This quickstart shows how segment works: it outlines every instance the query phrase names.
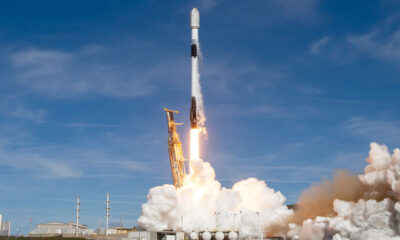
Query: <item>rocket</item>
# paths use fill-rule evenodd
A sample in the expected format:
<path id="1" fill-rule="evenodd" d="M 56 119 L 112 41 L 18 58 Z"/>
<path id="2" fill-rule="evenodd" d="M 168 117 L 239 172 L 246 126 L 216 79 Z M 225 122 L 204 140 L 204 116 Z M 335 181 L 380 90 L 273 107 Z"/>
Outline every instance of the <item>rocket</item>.
<path id="1" fill-rule="evenodd" d="M 199 49 L 198 45 L 199 43 L 198 31 L 200 26 L 199 22 L 200 20 L 199 12 L 196 8 L 192 8 L 190 16 L 191 38 L 191 88 L 191 106 L 190 113 L 191 129 L 197 129 L 199 124 L 200 116 L 200 110 L 197 104 L 198 104 L 196 97 L 196 89 L 200 87 L 198 79 L 199 77 L 199 61 L 198 57 Z"/>

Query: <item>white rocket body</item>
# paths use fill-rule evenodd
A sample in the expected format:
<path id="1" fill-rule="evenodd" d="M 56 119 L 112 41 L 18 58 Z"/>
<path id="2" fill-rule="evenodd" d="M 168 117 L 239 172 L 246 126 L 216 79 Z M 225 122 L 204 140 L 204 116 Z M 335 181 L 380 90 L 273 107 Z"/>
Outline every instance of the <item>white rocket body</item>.
<path id="1" fill-rule="evenodd" d="M 196 96 L 200 93 L 199 77 L 199 61 L 198 57 L 199 51 L 199 39 L 198 32 L 200 25 L 199 23 L 200 19 L 199 12 L 196 7 L 191 10 L 190 22 L 191 30 L 191 39 L 192 37 L 191 44 L 191 82 L 192 86 L 191 91 L 191 108 L 190 112 L 191 128 L 198 128 L 198 124 L 200 119 L 200 116 L 198 104 L 198 99 L 202 96 Z"/>

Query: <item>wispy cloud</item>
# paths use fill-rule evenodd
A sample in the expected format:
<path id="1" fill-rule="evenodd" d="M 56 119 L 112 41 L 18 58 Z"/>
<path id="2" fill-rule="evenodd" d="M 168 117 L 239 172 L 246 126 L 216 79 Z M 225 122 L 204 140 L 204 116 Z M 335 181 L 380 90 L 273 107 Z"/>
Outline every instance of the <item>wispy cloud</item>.
<path id="1" fill-rule="evenodd" d="M 123 125 L 115 124 L 110 124 L 96 123 L 78 122 L 69 122 L 71 123 L 65 122 L 54 122 L 56 124 L 62 126 L 64 126 L 74 128 L 111 128 L 120 127 Z M 52 122 L 50 122 L 50 123 L 54 123 Z"/>
<path id="2" fill-rule="evenodd" d="M 320 88 L 314 86 L 302 84 L 299 84 L 293 87 L 295 88 L 303 94 L 308 95 L 317 95 L 323 92 Z"/>
<path id="3" fill-rule="evenodd" d="M 44 109 L 36 107 L 33 107 L 28 104 L 26 104 L 28 101 L 22 98 L 17 94 L 4 93 L 0 98 L 0 115 L 5 118 L 9 120 L 17 120 L 15 119 L 23 120 L 32 121 L 36 123 L 42 123 L 46 120 L 47 116 L 47 111 Z"/>
<path id="4" fill-rule="evenodd" d="M 60 51 L 54 50 L 47 50 L 35 49 L 31 48 L 31 49 L 20 50 L 12 53 L 10 56 L 11 63 L 17 68 L 21 69 L 20 77 L 28 79 L 39 77 L 44 77 L 49 75 L 58 74 L 64 72 L 71 63 L 72 58 L 73 58 L 72 54 Z"/>
<path id="5" fill-rule="evenodd" d="M 331 161 L 333 165 L 337 166 L 340 168 L 345 168 L 353 171 L 357 171 L 360 172 L 365 166 L 365 160 L 367 156 L 367 152 L 362 152 L 364 153 L 358 152 L 337 152 L 339 153 L 335 153 L 335 154 Z"/>
<path id="6" fill-rule="evenodd" d="M 330 36 L 326 36 L 322 38 L 321 39 L 314 43 L 310 46 L 310 53 L 313 54 L 318 54 L 320 52 L 324 45 L 325 45 L 329 42 L 330 38 Z"/>
<path id="7" fill-rule="evenodd" d="M 11 50 L 8 54 L 8 58 L 12 71 L 9 76 L 14 78 L 16 82 L 31 91 L 55 98 L 98 96 L 103 96 L 123 98 L 130 98 L 150 95 L 160 87 L 171 86 L 175 80 L 172 76 L 179 72 L 184 76 L 184 71 L 179 64 L 173 64 L 175 58 L 169 57 L 169 62 L 146 62 L 142 57 L 145 51 L 156 51 L 155 46 L 152 50 L 148 43 L 143 46 L 133 45 L 137 47 L 123 45 L 116 47 L 107 47 L 96 45 L 83 46 L 74 51 L 68 51 L 60 49 L 45 49 L 34 47 Z M 163 55 L 163 50 L 159 49 L 159 54 Z M 127 52 L 136 52 L 135 56 Z M 164 80 L 159 85 L 160 79 Z"/>
<path id="8" fill-rule="evenodd" d="M 313 98 L 310 100 L 321 102 L 326 102 L 342 104 L 347 104 L 364 105 L 389 106 L 399 106 L 400 104 L 400 103 L 398 104 L 394 102 L 383 102 L 358 100 L 344 99 L 339 99 L 321 98 Z"/>
<path id="9" fill-rule="evenodd" d="M 126 143 L 121 135 L 122 140 L 118 140 L 118 136 L 104 136 L 105 132 L 100 139 L 98 135 L 82 139 L 78 139 L 74 142 L 63 144 L 44 144 L 43 140 L 39 139 L 26 127 L 21 123 L 16 123 L 12 124 L 0 124 L 0 168 L 9 169 L 10 174 L 14 176 L 18 175 L 36 178 L 73 178 L 90 177 L 103 178 L 111 176 L 120 178 L 129 176 L 134 173 L 135 177 L 139 178 L 143 176 L 139 173 L 145 173 L 154 172 L 158 162 L 151 159 L 159 155 L 146 152 L 142 154 L 140 150 L 135 153 L 135 149 L 143 149 L 143 145 L 152 148 L 158 143 L 153 141 L 147 140 L 147 136 L 138 135 Z M 106 132 L 125 132 L 119 128 L 113 128 Z M 97 141 L 92 141 L 94 137 Z M 167 161 L 164 165 L 168 166 Z"/>
<path id="10" fill-rule="evenodd" d="M 284 171 L 292 170 L 293 171 L 332 171 L 332 169 L 331 168 L 327 168 L 312 166 L 274 166 L 256 165 L 241 165 L 237 166 L 231 166 L 229 167 L 248 168 L 259 168 L 265 170 Z"/>
<path id="11" fill-rule="evenodd" d="M 206 10 L 206 11 L 215 7 L 221 2 L 224 0 L 200 0 L 199 2 L 202 10 Z"/>
<path id="12" fill-rule="evenodd" d="M 353 117 L 343 123 L 344 129 L 349 132 L 355 136 L 366 138 L 369 141 L 376 141 L 386 143 L 398 143 L 400 140 L 400 121 L 394 121 L 374 120 L 368 119 L 361 117 Z"/>
<path id="13" fill-rule="evenodd" d="M 318 182 L 318 180 L 313 181 L 313 180 L 294 179 L 265 179 L 263 180 L 267 183 L 273 182 L 274 183 L 290 183 L 294 184 L 305 183 L 311 183 Z M 227 182 L 237 182 L 242 180 L 244 179 L 236 178 L 219 178 L 218 181 Z"/>
<path id="14" fill-rule="evenodd" d="M 6 113 L 10 116 L 14 118 L 17 118 L 31 120 L 37 123 L 43 123 L 47 115 L 46 111 L 42 109 L 35 110 L 27 108 L 27 107 L 21 104 L 19 104 L 15 106 L 7 112 Z"/>
<path id="15" fill-rule="evenodd" d="M 220 104 L 215 106 L 211 106 L 209 109 L 213 116 L 224 117 L 230 116 L 243 117 L 248 117 L 252 118 L 256 116 L 260 117 L 279 118 L 291 118 L 295 115 L 283 107 L 267 104 L 256 106 L 243 106 L 231 104 Z"/>
<path id="16" fill-rule="evenodd" d="M 249 94 L 253 94 L 262 90 L 274 88 L 281 82 L 287 78 L 287 73 L 288 71 L 285 66 L 278 66 L 271 64 L 260 65 L 249 61 L 244 64 L 233 57 L 229 58 L 225 58 L 217 61 L 210 59 L 210 61 L 206 61 L 202 70 L 202 79 L 212 79 L 212 81 L 202 81 L 209 92 L 217 96 L 223 95 L 228 96 L 237 97 L 238 92 Z"/>
<path id="17" fill-rule="evenodd" d="M 370 32 L 363 35 L 350 35 L 346 38 L 349 42 L 364 52 L 369 54 L 373 57 L 389 60 L 392 59 L 400 59 L 400 31 L 396 31 L 392 33 L 388 36 L 382 36 L 382 34 L 379 30 L 375 30 L 372 32 Z"/>
<path id="18" fill-rule="evenodd" d="M 346 39 L 351 45 L 357 48 L 358 54 L 365 53 L 372 57 L 385 60 L 400 60 L 400 30 L 398 29 L 398 25 L 400 21 L 400 14 L 394 14 L 377 23 L 374 28 L 368 32 L 361 34 L 349 34 Z"/>
<path id="19" fill-rule="evenodd" d="M 268 15 L 281 18 L 290 19 L 302 19 L 309 18 L 317 14 L 317 8 L 319 0 L 261 0 L 251 2 L 246 2 L 247 6 L 238 5 L 242 8 L 254 5 L 260 7 L 256 10 L 261 10 L 265 12 L 264 16 Z M 200 0 L 199 3 L 202 10 L 209 10 L 223 4 L 230 4 L 228 0 Z M 230 6 L 236 6 L 236 4 L 232 5 Z"/>
<path id="20" fill-rule="evenodd" d="M 269 0 L 270 4 L 271 7 L 275 6 L 279 9 L 280 8 L 287 17 L 296 18 L 300 18 L 309 17 L 312 15 L 316 14 L 316 10 L 318 2 L 318 0 Z"/>
<path id="21" fill-rule="evenodd" d="M 81 176 L 82 172 L 77 168 L 75 168 L 68 164 L 59 160 L 49 159 L 44 157 L 39 154 L 30 152 L 23 152 L 10 150 L 11 149 L 0 148 L 0 165 L 5 166 L 11 167 L 15 169 L 23 170 L 27 170 L 36 173 L 40 173 L 40 177 L 47 178 L 58 178 L 77 177 Z"/>

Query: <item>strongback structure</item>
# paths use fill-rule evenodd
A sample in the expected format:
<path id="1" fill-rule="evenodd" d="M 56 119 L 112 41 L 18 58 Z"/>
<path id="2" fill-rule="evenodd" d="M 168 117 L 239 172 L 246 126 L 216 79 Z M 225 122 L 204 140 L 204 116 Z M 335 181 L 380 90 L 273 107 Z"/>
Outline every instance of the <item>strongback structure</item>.
<path id="1" fill-rule="evenodd" d="M 177 132 L 176 127 L 178 125 L 183 125 L 180 123 L 176 123 L 174 119 L 174 113 L 178 113 L 178 111 L 169 110 L 165 108 L 164 110 L 166 111 L 168 126 L 168 145 L 169 155 L 174 186 L 178 189 L 178 188 L 182 187 L 184 178 L 186 174 L 183 155 L 182 150 L 182 146 L 179 135 Z"/>

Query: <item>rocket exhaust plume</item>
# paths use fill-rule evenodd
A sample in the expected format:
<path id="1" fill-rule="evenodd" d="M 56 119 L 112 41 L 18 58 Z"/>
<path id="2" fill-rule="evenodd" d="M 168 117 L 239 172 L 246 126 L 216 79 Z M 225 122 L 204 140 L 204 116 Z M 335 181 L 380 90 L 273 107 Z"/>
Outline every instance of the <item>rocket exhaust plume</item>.
<path id="1" fill-rule="evenodd" d="M 200 147 L 199 141 L 200 129 L 191 129 L 190 134 L 190 159 L 198 159 L 200 158 L 199 145 Z"/>

